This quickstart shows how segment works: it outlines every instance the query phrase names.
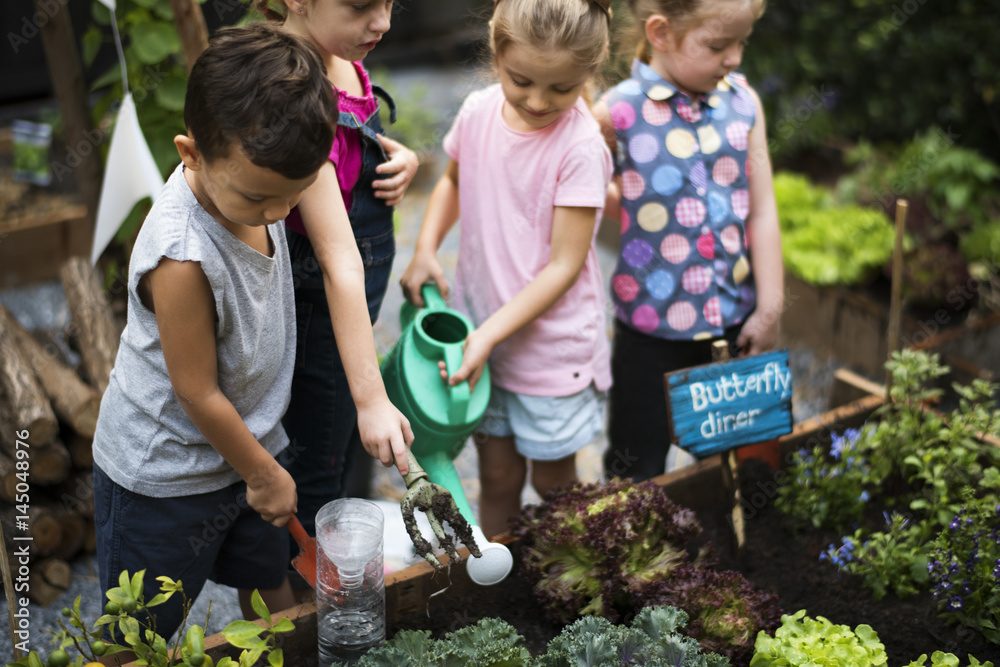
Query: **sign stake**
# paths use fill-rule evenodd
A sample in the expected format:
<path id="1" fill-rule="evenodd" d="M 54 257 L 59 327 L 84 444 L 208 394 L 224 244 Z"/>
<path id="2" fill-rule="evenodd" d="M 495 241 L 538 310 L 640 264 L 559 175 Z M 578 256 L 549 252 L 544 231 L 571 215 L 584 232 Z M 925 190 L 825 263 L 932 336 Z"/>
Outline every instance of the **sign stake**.
<path id="1" fill-rule="evenodd" d="M 746 539 L 745 530 L 737 457 L 735 448 L 725 453 L 727 465 L 723 467 L 724 482 L 728 489 L 732 498 L 731 517 L 731 525 L 734 536 L 734 550 L 737 558 L 742 556 Z M 713 362 L 717 363 L 729 360 L 729 350 L 728 341 L 714 341 L 712 349 Z"/>
<path id="2" fill-rule="evenodd" d="M 897 199 L 896 205 L 895 228 L 895 242 L 892 260 L 892 275 L 887 347 L 889 359 L 900 348 L 900 339 L 902 300 L 903 245 L 908 205 L 907 199 Z M 886 371 L 886 396 L 889 401 L 892 379 L 891 372 Z"/>

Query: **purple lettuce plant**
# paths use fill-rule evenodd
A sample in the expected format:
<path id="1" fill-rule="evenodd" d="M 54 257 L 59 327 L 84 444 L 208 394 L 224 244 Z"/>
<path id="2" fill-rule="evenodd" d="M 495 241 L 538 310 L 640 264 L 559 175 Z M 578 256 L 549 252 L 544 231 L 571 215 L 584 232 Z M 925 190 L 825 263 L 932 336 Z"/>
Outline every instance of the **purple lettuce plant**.
<path id="1" fill-rule="evenodd" d="M 782 618 L 777 595 L 759 590 L 739 572 L 717 570 L 689 564 L 677 569 L 669 579 L 656 582 L 648 587 L 638 601 L 640 606 L 669 605 L 684 611 L 691 620 L 683 632 L 698 641 L 703 650 L 726 656 L 735 664 L 748 664 L 753 655 L 756 637 L 760 631 L 773 635 Z"/>
<path id="2" fill-rule="evenodd" d="M 651 482 L 635 484 L 630 481 L 615 480 L 604 484 L 579 484 L 547 494 L 544 503 L 526 507 L 513 526 L 512 533 L 522 541 L 521 575 L 534 585 L 537 598 L 556 622 L 568 623 L 582 615 L 599 615 L 616 622 L 623 610 L 631 609 L 631 596 L 651 583 L 668 577 L 673 570 L 689 561 L 687 547 L 689 540 L 702 530 L 693 512 L 672 502 L 661 487 Z"/>

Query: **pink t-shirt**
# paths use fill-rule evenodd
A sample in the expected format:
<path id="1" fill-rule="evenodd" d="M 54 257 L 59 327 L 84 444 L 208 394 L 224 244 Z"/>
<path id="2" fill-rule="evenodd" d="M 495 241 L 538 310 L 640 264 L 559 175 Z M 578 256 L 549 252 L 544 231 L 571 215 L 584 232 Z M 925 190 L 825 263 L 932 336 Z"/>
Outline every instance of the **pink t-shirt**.
<path id="1" fill-rule="evenodd" d="M 329 158 L 335 165 L 338 182 L 346 209 L 350 211 L 353 200 L 352 192 L 358 181 L 362 167 L 362 149 L 359 131 L 338 125 L 336 131 Z M 364 97 L 354 96 L 335 88 L 338 99 L 338 110 L 343 113 L 353 113 L 361 124 L 365 123 L 378 108 L 378 104 L 373 94 L 370 79 L 361 62 L 353 62 L 354 66 L 364 90 Z M 297 207 L 289 213 L 286 219 L 287 228 L 307 236 Z"/>
<path id="2" fill-rule="evenodd" d="M 512 130 L 500 115 L 504 99 L 499 84 L 469 95 L 444 140 L 444 151 L 459 164 L 460 240 L 454 302 L 479 325 L 533 280 L 550 260 L 554 206 L 593 207 L 599 222 L 612 172 L 612 159 L 595 121 L 583 100 L 546 128 L 528 133 Z M 578 281 L 545 313 L 495 348 L 489 363 L 494 384 L 517 393 L 544 396 L 564 396 L 579 392 L 593 382 L 602 391 L 611 386 L 610 357 L 605 325 L 605 294 L 593 240 Z"/>

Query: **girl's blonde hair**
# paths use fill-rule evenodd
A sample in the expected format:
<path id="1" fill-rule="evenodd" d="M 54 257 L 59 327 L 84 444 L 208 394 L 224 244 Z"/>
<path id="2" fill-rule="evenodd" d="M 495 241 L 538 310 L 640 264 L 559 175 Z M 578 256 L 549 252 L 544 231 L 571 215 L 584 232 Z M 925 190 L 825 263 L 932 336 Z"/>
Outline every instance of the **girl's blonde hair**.
<path id="1" fill-rule="evenodd" d="M 677 36 L 681 37 L 693 28 L 716 16 L 721 15 L 720 4 L 745 4 L 749 6 L 756 21 L 765 11 L 766 0 L 627 0 L 627 5 L 634 18 L 634 24 L 628 32 L 627 41 L 636 45 L 635 50 L 635 57 L 644 63 L 650 63 L 650 47 L 645 34 L 645 23 L 651 16 L 658 14 L 668 18 L 672 29 Z"/>
<path id="2" fill-rule="evenodd" d="M 510 45 L 526 46 L 542 51 L 559 49 L 571 53 L 575 65 L 588 70 L 595 70 L 608 57 L 610 38 L 610 0 L 498 0 L 490 25 L 490 46 L 494 60 Z"/>

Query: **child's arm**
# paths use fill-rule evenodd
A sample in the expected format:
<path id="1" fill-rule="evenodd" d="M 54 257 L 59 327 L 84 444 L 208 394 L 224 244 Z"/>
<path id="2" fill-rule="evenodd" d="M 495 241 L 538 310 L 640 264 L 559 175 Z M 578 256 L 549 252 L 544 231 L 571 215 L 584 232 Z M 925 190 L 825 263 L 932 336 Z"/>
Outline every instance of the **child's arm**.
<path id="1" fill-rule="evenodd" d="M 438 286 L 443 298 L 449 299 L 449 289 L 443 271 L 436 257 L 436 253 L 442 242 L 459 217 L 458 172 L 458 162 L 451 160 L 444 174 L 432 192 L 418 238 L 413 258 L 399 281 L 406 299 L 415 305 L 423 307 L 423 299 L 420 293 L 421 286 L 429 279 L 433 279 Z"/>
<path id="2" fill-rule="evenodd" d="M 341 358 L 358 414 L 358 424 L 362 442 L 367 452 L 388 467 L 394 459 L 401 474 L 408 472 L 405 450 L 414 438 L 408 421 L 388 399 L 378 366 L 373 334 L 366 301 L 364 268 L 340 191 L 333 163 L 328 163 L 320 169 L 316 182 L 305 191 L 299 203 L 300 213 L 323 274 L 325 291 Z"/>
<path id="3" fill-rule="evenodd" d="M 747 169 L 748 173 L 750 209 L 746 224 L 751 262 L 755 281 L 757 305 L 753 314 L 747 319 L 737 339 L 737 344 L 750 354 L 756 354 L 773 349 L 777 342 L 781 316 L 784 306 L 783 265 L 777 208 L 773 189 L 772 172 L 767 143 L 764 113 L 758 94 L 750 89 L 757 111 L 757 122 L 749 134 Z"/>
<path id="4" fill-rule="evenodd" d="M 386 205 L 395 206 L 400 202 L 408 186 L 414 177 L 418 169 L 419 163 L 416 153 L 399 143 L 383 135 L 379 135 L 379 139 L 390 160 L 376 167 L 376 173 L 388 175 L 385 179 L 372 181 L 375 197 L 387 200 Z"/>
<path id="5" fill-rule="evenodd" d="M 218 384 L 215 330 L 215 302 L 209 283 L 199 263 L 177 261 L 164 258 L 156 268 L 148 272 L 144 278 L 144 303 L 155 312 L 163 352 L 173 390 L 185 412 L 209 443 L 239 474 L 247 484 L 247 503 L 266 520 L 277 526 L 283 526 L 297 509 L 296 485 L 288 473 L 257 441 Z"/>
<path id="6" fill-rule="evenodd" d="M 617 156 L 617 140 L 609 108 L 605 99 L 601 98 L 592 108 L 592 113 L 600 127 L 602 136 L 612 155 Z M 621 207 L 620 180 L 617 176 L 607 185 L 605 205 L 603 211 L 604 217 L 619 222 L 621 221 Z"/>
<path id="7" fill-rule="evenodd" d="M 550 259 L 537 276 L 515 295 L 513 299 L 495 312 L 466 338 L 462 365 L 448 380 L 453 386 L 468 378 L 472 388 L 477 382 L 492 351 L 495 347 L 545 312 L 576 282 L 583 267 L 592 242 L 596 215 L 596 208 L 555 206 L 554 212 Z"/>

